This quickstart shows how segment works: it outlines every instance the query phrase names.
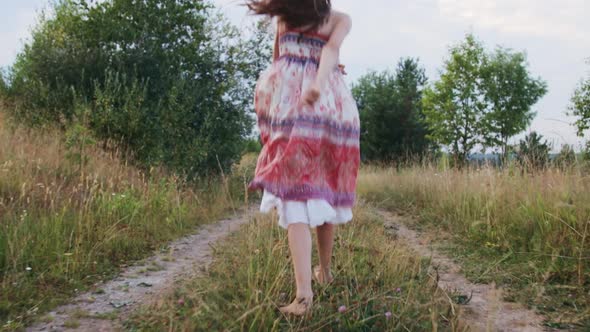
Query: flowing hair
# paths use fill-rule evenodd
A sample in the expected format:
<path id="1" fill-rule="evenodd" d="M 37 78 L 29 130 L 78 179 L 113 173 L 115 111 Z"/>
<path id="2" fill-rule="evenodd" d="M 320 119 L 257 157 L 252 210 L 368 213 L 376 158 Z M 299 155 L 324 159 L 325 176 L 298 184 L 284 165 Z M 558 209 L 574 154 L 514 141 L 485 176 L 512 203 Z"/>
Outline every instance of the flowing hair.
<path id="1" fill-rule="evenodd" d="M 247 0 L 246 5 L 251 11 L 258 15 L 267 15 L 271 17 L 278 17 L 289 29 L 304 28 L 309 31 L 316 30 L 328 20 L 331 12 L 331 0 Z"/>

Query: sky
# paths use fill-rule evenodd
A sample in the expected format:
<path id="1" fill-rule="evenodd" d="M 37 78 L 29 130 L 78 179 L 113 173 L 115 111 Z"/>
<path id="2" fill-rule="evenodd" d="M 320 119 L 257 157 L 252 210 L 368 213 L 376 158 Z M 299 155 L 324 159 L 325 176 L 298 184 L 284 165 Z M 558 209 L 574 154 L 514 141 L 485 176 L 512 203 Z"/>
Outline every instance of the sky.
<path id="1" fill-rule="evenodd" d="M 527 53 L 531 73 L 547 81 L 549 92 L 532 109 L 538 113 L 528 132 L 535 130 L 547 138 L 557 151 L 563 144 L 571 144 L 578 148 L 583 140 L 576 136 L 575 128 L 571 125 L 575 120 L 566 113 L 572 93 L 582 78 L 590 75 L 590 21 L 586 18 L 590 10 L 590 1 L 586 0 L 374 0 L 367 1 L 350 0 L 331 0 L 334 7 L 351 15 L 353 22 L 353 28 L 341 51 L 341 62 L 347 66 L 347 80 L 351 83 L 370 70 L 394 69 L 400 57 L 416 57 L 424 67 L 431 82 L 437 79 L 450 46 L 463 40 L 466 33 L 474 33 L 490 50 L 498 45 Z M 40 9 L 47 7 L 48 0 L 0 0 L 0 67 L 10 66 L 29 35 Z M 248 27 L 255 18 L 248 14 L 239 0 L 212 0 L 238 27 Z"/>

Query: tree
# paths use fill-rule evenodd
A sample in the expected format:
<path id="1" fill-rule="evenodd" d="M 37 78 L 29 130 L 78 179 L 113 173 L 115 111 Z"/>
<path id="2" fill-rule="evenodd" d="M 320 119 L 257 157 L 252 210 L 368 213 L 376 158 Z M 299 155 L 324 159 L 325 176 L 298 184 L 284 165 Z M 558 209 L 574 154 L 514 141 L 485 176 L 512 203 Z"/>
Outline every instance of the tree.
<path id="1" fill-rule="evenodd" d="M 243 88 L 239 90 L 245 95 L 238 95 L 235 99 L 246 103 L 241 106 L 250 111 L 255 116 L 254 104 L 253 102 L 256 82 L 259 75 L 271 63 L 274 41 L 273 37 L 274 35 L 272 21 L 263 19 L 256 22 L 247 32 L 252 36 L 244 41 L 236 48 L 237 53 L 235 57 L 240 60 L 241 76 L 236 79 L 242 82 L 240 83 Z"/>
<path id="2" fill-rule="evenodd" d="M 590 128 L 590 74 L 586 79 L 581 81 L 575 91 L 571 99 L 571 105 L 569 106 L 570 114 L 578 118 L 575 123 L 575 125 L 577 128 L 577 132 L 578 136 L 583 137 L 585 131 Z"/>
<path id="3" fill-rule="evenodd" d="M 465 162 L 469 154 L 478 144 L 483 143 L 482 137 L 482 121 L 486 107 L 484 100 L 485 95 L 482 89 L 481 70 L 487 60 L 483 45 L 470 33 L 463 42 L 450 49 L 450 58 L 445 61 L 444 68 L 440 78 L 433 86 L 425 91 L 424 104 L 425 121 L 430 131 L 428 137 L 439 144 L 449 145 L 456 165 L 460 166 Z"/>
<path id="4" fill-rule="evenodd" d="M 508 156 L 508 139 L 524 131 L 530 124 L 535 115 L 531 108 L 547 91 L 547 84 L 540 78 L 533 78 L 527 68 L 526 55 L 521 52 L 513 52 L 504 48 L 498 47 L 493 54 L 488 57 L 482 68 L 482 89 L 489 108 L 483 117 L 484 133 L 484 142 L 486 146 L 494 147 L 498 145 L 501 149 L 503 160 Z"/>
<path id="5" fill-rule="evenodd" d="M 582 148 L 581 155 L 581 159 L 587 162 L 590 162 L 590 141 L 587 141 L 583 147 Z"/>
<path id="6" fill-rule="evenodd" d="M 557 167 L 563 170 L 569 169 L 576 164 L 576 155 L 574 150 L 571 145 L 565 144 L 560 151 L 553 161 L 553 164 Z"/>
<path id="7" fill-rule="evenodd" d="M 53 17 L 41 20 L 40 25 L 34 30 L 32 40 L 18 57 L 13 70 L 11 93 L 23 103 L 17 116 L 31 123 L 50 122 L 68 124 L 80 117 L 76 109 L 90 109 L 89 114 L 84 115 L 96 137 L 102 140 L 119 142 L 140 163 L 147 166 L 163 164 L 169 168 L 192 177 L 227 168 L 238 159 L 243 147 L 242 143 L 251 131 L 253 120 L 248 111 L 252 98 L 251 87 L 258 74 L 256 64 L 268 61 L 260 45 L 242 38 L 239 31 L 227 23 L 223 17 L 214 15 L 213 8 L 207 1 L 179 0 L 113 0 L 101 2 L 81 0 L 61 0 L 56 3 Z M 90 107 L 77 107 L 77 103 L 87 103 Z"/>
<path id="8" fill-rule="evenodd" d="M 8 86 L 5 80 L 5 78 L 3 70 L 0 67 L 0 98 L 2 98 L 6 95 L 8 88 Z"/>
<path id="9" fill-rule="evenodd" d="M 352 90 L 359 107 L 363 130 L 361 134 L 361 151 L 363 151 L 363 157 L 369 160 L 399 160 L 407 157 L 425 154 L 430 145 L 426 138 L 426 129 L 423 123 L 423 118 L 421 101 L 423 88 L 427 80 L 424 69 L 420 67 L 418 59 L 404 58 L 399 60 L 395 73 L 385 71 L 380 73 L 372 72 L 361 77 Z"/>
<path id="10" fill-rule="evenodd" d="M 527 129 L 535 114 L 530 108 L 547 92 L 547 84 L 540 78 L 535 78 L 529 73 L 525 54 L 499 47 L 492 53 L 488 54 L 482 44 L 473 35 L 468 34 L 463 42 L 451 48 L 449 60 L 445 61 L 445 65 L 439 81 L 426 91 L 424 103 L 427 124 L 431 132 L 430 137 L 439 144 L 448 145 L 458 166 L 464 163 L 470 152 L 477 147 L 482 147 L 484 151 L 491 147 L 500 147 L 504 160 L 508 154 L 508 139 Z"/>
<path id="11" fill-rule="evenodd" d="M 523 167 L 531 169 L 541 169 L 546 167 L 549 161 L 549 156 L 550 146 L 548 142 L 543 140 L 543 136 L 535 132 L 532 132 L 520 141 L 517 151 L 517 159 Z"/>

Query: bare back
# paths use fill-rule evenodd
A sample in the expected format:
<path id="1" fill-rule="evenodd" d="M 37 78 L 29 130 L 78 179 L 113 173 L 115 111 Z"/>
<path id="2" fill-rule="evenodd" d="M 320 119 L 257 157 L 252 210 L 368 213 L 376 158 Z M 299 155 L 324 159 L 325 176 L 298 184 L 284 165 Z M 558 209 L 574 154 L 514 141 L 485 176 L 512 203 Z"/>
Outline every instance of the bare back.
<path id="1" fill-rule="evenodd" d="M 315 33 L 328 37 L 332 35 L 335 29 L 339 22 L 343 20 L 348 20 L 349 18 L 347 14 L 334 10 L 332 10 L 329 18 L 327 22 L 320 27 Z M 288 30 L 285 24 L 279 19 L 277 23 L 277 31 L 279 35 L 282 34 Z M 301 27 L 297 29 L 305 31 L 307 27 Z"/>

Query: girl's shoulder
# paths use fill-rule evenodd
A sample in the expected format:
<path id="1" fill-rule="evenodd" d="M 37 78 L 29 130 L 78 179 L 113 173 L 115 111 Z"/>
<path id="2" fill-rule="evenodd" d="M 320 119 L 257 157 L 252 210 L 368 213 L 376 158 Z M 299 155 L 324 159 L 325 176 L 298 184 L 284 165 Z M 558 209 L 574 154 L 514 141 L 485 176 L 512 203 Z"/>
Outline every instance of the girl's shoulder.
<path id="1" fill-rule="evenodd" d="M 348 14 L 344 12 L 336 10 L 332 10 L 331 17 L 338 21 L 351 21 L 351 16 Z"/>
<path id="2" fill-rule="evenodd" d="M 327 22 L 317 30 L 317 34 L 325 36 L 330 36 L 334 31 L 337 26 L 344 25 L 350 29 L 352 24 L 352 20 L 350 16 L 346 13 L 333 9 Z M 277 18 L 276 25 L 278 34 L 280 35 L 287 31 L 288 31 L 286 24 Z"/>
<path id="3" fill-rule="evenodd" d="M 331 35 L 337 26 L 344 25 L 348 27 L 349 30 L 352 25 L 352 20 L 350 16 L 346 13 L 336 10 L 332 10 L 329 20 L 320 28 L 319 33 L 326 35 Z"/>

